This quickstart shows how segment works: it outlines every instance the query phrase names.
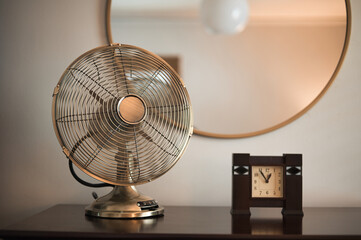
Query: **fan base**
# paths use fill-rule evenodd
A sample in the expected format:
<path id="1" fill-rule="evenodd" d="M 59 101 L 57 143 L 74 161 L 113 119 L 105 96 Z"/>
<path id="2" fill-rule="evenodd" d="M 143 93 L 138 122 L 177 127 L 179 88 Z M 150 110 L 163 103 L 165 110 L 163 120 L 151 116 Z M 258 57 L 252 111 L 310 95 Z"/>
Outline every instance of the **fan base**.
<path id="1" fill-rule="evenodd" d="M 92 204 L 86 207 L 85 212 L 86 215 L 91 216 L 105 218 L 141 218 L 158 216 L 164 214 L 164 208 L 160 207 L 155 200 L 149 197 L 142 195 L 138 193 L 134 186 L 115 186 L 113 190 L 108 194 L 95 200 Z"/>

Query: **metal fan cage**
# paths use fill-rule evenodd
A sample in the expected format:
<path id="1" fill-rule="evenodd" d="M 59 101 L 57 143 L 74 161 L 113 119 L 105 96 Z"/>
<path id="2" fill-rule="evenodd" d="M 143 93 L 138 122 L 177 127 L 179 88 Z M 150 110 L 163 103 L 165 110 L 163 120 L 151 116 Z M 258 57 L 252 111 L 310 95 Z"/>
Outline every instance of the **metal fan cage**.
<path id="1" fill-rule="evenodd" d="M 53 98 L 53 122 L 56 134 L 65 154 L 77 166 L 87 174 L 101 181 L 116 185 L 135 185 L 151 181 L 167 172 L 180 158 L 188 144 L 193 128 L 192 112 L 189 96 L 182 81 L 176 72 L 161 58 L 150 52 L 134 46 L 117 44 L 96 48 L 85 53 L 77 59 L 65 70 L 54 91 Z"/>

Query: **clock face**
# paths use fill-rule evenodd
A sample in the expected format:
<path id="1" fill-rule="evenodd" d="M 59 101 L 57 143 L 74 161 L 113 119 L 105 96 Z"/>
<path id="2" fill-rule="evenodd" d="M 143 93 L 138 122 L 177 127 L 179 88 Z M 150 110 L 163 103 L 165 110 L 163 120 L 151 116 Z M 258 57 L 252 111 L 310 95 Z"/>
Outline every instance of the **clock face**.
<path id="1" fill-rule="evenodd" d="M 283 166 L 252 166 L 252 198 L 283 198 Z"/>

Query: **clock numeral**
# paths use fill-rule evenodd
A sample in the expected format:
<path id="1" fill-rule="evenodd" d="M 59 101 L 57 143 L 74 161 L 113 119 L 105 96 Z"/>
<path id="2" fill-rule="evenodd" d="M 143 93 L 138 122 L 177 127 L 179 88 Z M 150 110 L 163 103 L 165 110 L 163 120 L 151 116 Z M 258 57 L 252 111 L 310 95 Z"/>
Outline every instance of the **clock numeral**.
<path id="1" fill-rule="evenodd" d="M 257 190 L 257 187 L 254 187 L 254 190 Z"/>
<path id="2" fill-rule="evenodd" d="M 259 174 L 257 172 L 253 174 L 255 175 L 253 176 L 258 177 Z"/>
<path id="3" fill-rule="evenodd" d="M 265 171 L 268 172 L 271 170 L 268 168 L 267 167 Z"/>
<path id="4" fill-rule="evenodd" d="M 257 180 L 254 180 L 255 185 L 257 182 Z"/>
<path id="5" fill-rule="evenodd" d="M 262 195 L 262 191 L 258 192 L 261 194 L 258 195 Z"/>
<path id="6" fill-rule="evenodd" d="M 275 192 L 274 190 L 273 195 L 276 195 L 276 191 Z"/>
<path id="7" fill-rule="evenodd" d="M 269 193 L 269 191 L 266 191 L 267 196 Z"/>

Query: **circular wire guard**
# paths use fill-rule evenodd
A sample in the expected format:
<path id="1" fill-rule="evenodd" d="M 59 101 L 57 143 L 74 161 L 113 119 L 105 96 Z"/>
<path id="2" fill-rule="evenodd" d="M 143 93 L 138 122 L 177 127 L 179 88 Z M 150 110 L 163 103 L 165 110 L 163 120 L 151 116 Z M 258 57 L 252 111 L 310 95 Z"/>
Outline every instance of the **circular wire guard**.
<path id="1" fill-rule="evenodd" d="M 102 181 L 117 185 L 132 185 L 139 184 L 153 180 L 168 171 L 180 158 L 187 145 L 193 129 L 192 111 L 189 96 L 180 77 L 166 62 L 159 57 L 141 48 L 123 44 L 100 47 L 89 51 L 78 58 L 64 72 L 54 92 L 53 101 L 53 123 L 59 141 L 65 153 L 78 167 L 91 176 Z"/>

